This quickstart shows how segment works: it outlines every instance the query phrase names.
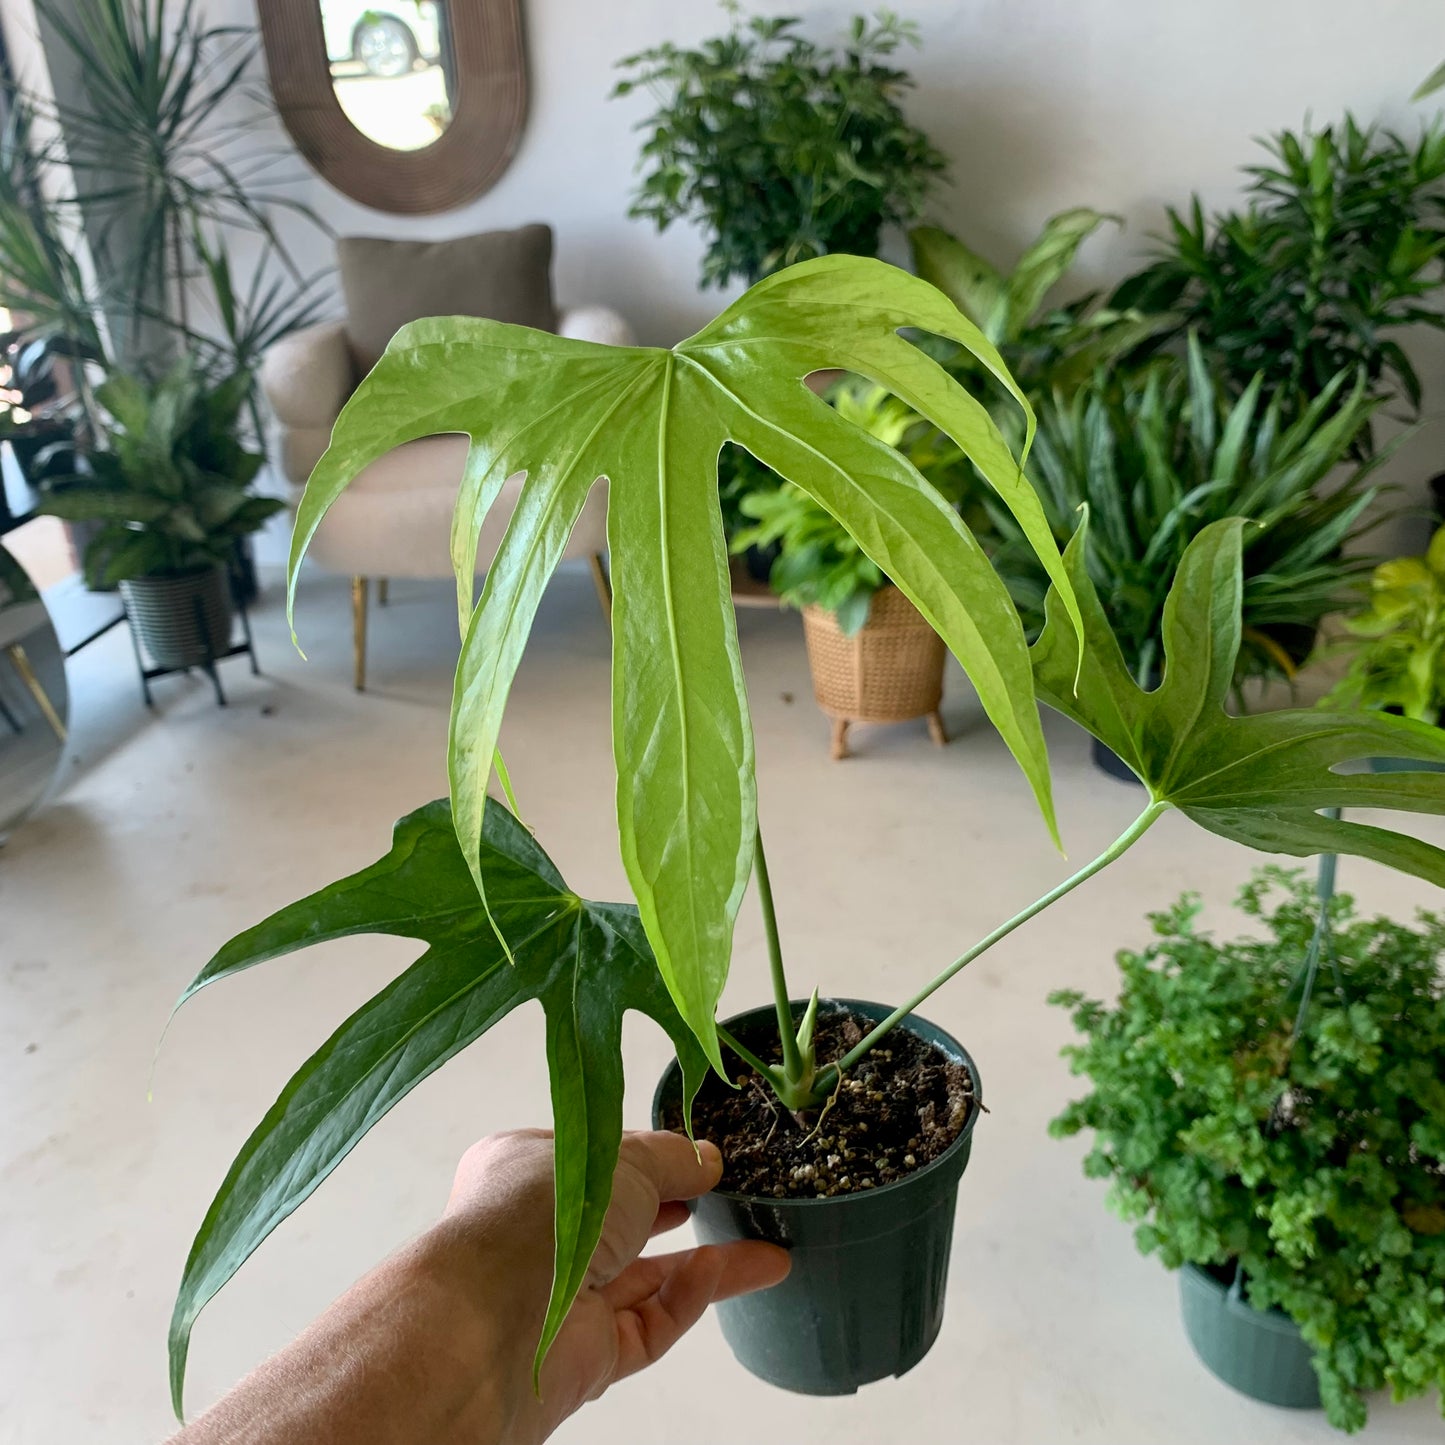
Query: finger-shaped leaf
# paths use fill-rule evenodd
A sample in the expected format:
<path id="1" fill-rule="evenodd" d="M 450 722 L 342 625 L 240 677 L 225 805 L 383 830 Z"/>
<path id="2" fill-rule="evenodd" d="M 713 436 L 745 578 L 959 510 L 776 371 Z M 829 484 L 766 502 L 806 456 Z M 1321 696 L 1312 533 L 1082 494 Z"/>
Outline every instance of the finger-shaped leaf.
<path id="1" fill-rule="evenodd" d="M 608 527 L 614 589 L 613 737 L 617 774 L 617 811 L 622 855 L 649 935 L 667 941 L 655 956 L 675 1001 L 721 1072 L 712 1019 L 730 959 L 732 923 L 752 869 L 756 816 L 753 750 L 716 484 L 716 463 L 725 435 L 706 394 L 682 400 L 675 392 L 701 386 L 687 373 L 666 378 L 652 405 L 635 408 L 625 443 L 646 465 L 655 486 L 616 486 L 610 498 Z M 671 356 L 664 363 L 669 373 L 683 370 Z"/>
<path id="2" fill-rule="evenodd" d="M 1445 887 L 1445 850 L 1396 830 L 1328 816 L 1326 809 L 1365 807 L 1434 814 L 1445 813 L 1445 771 L 1403 771 L 1378 774 L 1340 769 L 1382 756 L 1445 764 L 1445 730 L 1387 714 L 1319 708 L 1230 717 L 1224 707 L 1240 642 L 1241 536 L 1248 523 L 1232 518 L 1204 527 L 1183 555 L 1165 610 L 1162 629 L 1164 668 L 1162 685 L 1147 693 L 1130 678 L 1084 564 L 1085 529 L 1082 525 L 1064 553 L 1086 621 L 1081 685 L 1072 688 L 1081 663 L 1078 640 L 1051 594 L 1045 630 L 1032 650 L 1039 695 L 1111 747 L 1144 782 L 1154 800 L 1171 805 L 1214 833 L 1266 851 L 1302 856 L 1332 852 L 1368 857 Z"/>
<path id="3" fill-rule="evenodd" d="M 445 318 L 404 327 L 344 410 L 298 514 L 291 579 L 324 512 L 363 466 L 404 441 L 438 432 L 462 432 L 472 440 L 452 536 L 460 603 L 468 601 L 481 521 L 506 477 L 525 474 L 514 516 L 467 633 L 454 701 L 451 754 L 454 819 L 464 851 L 473 856 L 486 781 L 503 707 L 540 591 L 594 476 L 607 476 L 614 587 L 613 729 L 623 858 L 659 968 L 679 1009 L 716 1062 L 713 1015 L 729 962 L 734 918 L 751 865 L 755 811 L 751 736 L 728 586 L 715 469 L 722 444 L 747 438 L 812 460 L 798 468 L 830 490 L 845 528 L 888 559 L 889 574 L 938 624 L 969 670 L 1053 827 L 1047 765 L 1021 633 L 975 541 L 894 453 L 886 460 L 803 392 L 806 375 L 837 366 L 869 376 L 942 427 L 974 462 L 1016 517 L 1070 611 L 1076 604 L 1041 506 L 982 404 L 897 333 L 912 326 L 957 340 L 1020 401 L 1032 436 L 1032 413 L 984 335 L 933 287 L 877 261 L 830 255 L 768 277 L 699 334 L 671 349 L 598 346 L 484 321 Z M 874 497 L 850 467 L 890 480 L 886 498 Z M 901 506 L 925 531 L 905 546 Z"/>
<path id="4" fill-rule="evenodd" d="M 178 1295 L 170 1331 L 172 1394 L 178 1414 L 191 1329 L 198 1313 L 275 1227 L 314 1191 L 374 1123 L 415 1085 L 521 1004 L 536 999 L 545 1010 L 554 1116 L 556 1165 L 556 1259 L 553 1291 L 536 1357 L 538 1366 L 577 1293 L 601 1232 L 622 1134 L 621 1022 L 626 1009 L 638 1009 L 662 1024 L 679 1052 L 689 1099 L 707 1068 L 705 1058 L 662 985 L 634 908 L 589 902 L 573 895 L 527 831 L 497 802 L 488 806 L 480 849 L 492 918 L 482 907 L 445 801 L 424 807 L 398 822 L 390 852 L 376 864 L 280 911 L 225 945 L 181 999 L 218 979 L 314 943 L 361 932 L 412 937 L 429 945 L 420 959 L 360 1009 L 300 1068 L 240 1152 L 196 1236 Z M 511 949 L 510 964 L 492 921 Z"/>

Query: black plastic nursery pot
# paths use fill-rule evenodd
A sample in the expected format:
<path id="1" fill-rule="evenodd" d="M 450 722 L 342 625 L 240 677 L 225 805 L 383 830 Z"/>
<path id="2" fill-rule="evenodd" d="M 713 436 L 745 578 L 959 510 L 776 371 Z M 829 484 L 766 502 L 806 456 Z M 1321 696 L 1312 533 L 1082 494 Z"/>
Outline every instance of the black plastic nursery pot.
<path id="1" fill-rule="evenodd" d="M 1313 1352 L 1303 1339 L 1297 1324 L 1281 1310 L 1258 1310 L 1243 1297 L 1237 1275 L 1232 1285 L 1199 1266 L 1185 1265 L 1180 1271 L 1181 1310 L 1186 1334 L 1200 1360 L 1218 1379 L 1251 1398 L 1272 1405 L 1291 1408 L 1318 1408 L 1321 1404 L 1318 1380 L 1312 1365 Z"/>
<path id="2" fill-rule="evenodd" d="M 981 1111 L 981 1083 L 975 1062 L 955 1039 L 929 1022 L 910 1016 L 899 1027 L 936 1046 L 967 1069 L 973 1084 L 973 1104 L 958 1138 L 934 1160 L 902 1178 L 873 1190 L 816 1199 L 754 1197 L 717 1190 L 692 1204 L 695 1233 L 702 1244 L 759 1238 L 788 1248 L 792 1259 L 789 1277 L 772 1289 L 724 1302 L 717 1307 L 722 1330 L 737 1360 L 754 1375 L 783 1389 L 810 1395 L 846 1395 L 873 1381 L 906 1373 L 926 1356 L 941 1328 L 958 1184 L 970 1157 L 972 1132 Z M 667 1111 L 675 1115 L 680 1099 L 680 1074 L 675 1061 L 660 1080 L 653 1101 L 653 1126 L 660 1127 Z M 740 1034 L 774 1019 L 772 1008 L 759 1008 L 725 1021 L 727 1029 Z M 881 1022 L 892 1009 L 868 1002 L 842 999 L 825 1002 Z M 805 1005 L 794 1002 L 795 1017 Z"/>
<path id="3" fill-rule="evenodd" d="M 224 654 L 230 646 L 233 606 L 227 567 L 218 565 L 184 571 L 127 579 L 119 584 L 128 616 L 148 654 L 163 668 L 197 667 Z"/>

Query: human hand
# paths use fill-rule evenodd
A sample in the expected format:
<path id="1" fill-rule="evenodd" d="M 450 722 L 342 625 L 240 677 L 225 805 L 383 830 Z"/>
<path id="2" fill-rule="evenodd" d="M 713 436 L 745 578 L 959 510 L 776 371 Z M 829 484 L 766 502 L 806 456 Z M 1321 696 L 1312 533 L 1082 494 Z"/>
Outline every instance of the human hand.
<path id="1" fill-rule="evenodd" d="M 686 1202 L 716 1186 L 723 1164 L 716 1146 L 704 1141 L 696 1153 L 687 1139 L 669 1132 L 638 1132 L 624 1136 L 603 1231 L 583 1285 L 543 1367 L 539 1399 L 531 1390 L 530 1354 L 513 1362 L 517 1381 L 506 1445 L 537 1445 L 582 1404 L 599 1397 L 611 1384 L 658 1360 L 717 1300 L 775 1285 L 787 1274 L 786 1251 L 763 1242 L 740 1242 L 639 1258 L 647 1239 L 687 1220 Z M 520 1311 L 513 1334 L 531 1350 L 539 1333 L 550 1285 L 554 1218 L 552 1135 L 544 1131 L 522 1131 L 489 1137 L 469 1150 L 459 1166 L 443 1223 L 494 1270 L 499 1261 L 510 1275 L 485 1292 L 497 1299 L 511 1295 Z"/>

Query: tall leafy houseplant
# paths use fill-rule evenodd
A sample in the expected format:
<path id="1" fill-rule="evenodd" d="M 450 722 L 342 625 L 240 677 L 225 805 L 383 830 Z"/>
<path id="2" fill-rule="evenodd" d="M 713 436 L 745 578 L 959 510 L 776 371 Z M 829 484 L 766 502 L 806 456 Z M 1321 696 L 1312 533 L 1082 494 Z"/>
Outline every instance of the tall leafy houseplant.
<path id="1" fill-rule="evenodd" d="M 1098 293 L 1087 293 L 1064 305 L 1049 305 L 1049 296 L 1072 268 L 1080 246 L 1106 224 L 1119 218 L 1080 206 L 1051 216 L 1009 272 L 994 265 L 960 238 L 937 226 L 918 226 L 908 233 L 917 274 L 940 289 L 999 349 L 1023 391 L 1036 403 L 1055 391 L 1069 391 L 1171 328 L 1176 318 L 1100 304 Z M 966 355 L 953 351 L 941 358 L 969 370 L 971 363 Z"/>
<path id="2" fill-rule="evenodd" d="M 620 1014 L 633 1007 L 654 1016 L 677 1045 L 688 1100 L 726 1043 L 787 1108 L 809 1121 L 887 1032 L 989 946 L 1118 857 L 1172 807 L 1221 835 L 1283 853 L 1355 852 L 1445 883 L 1445 852 L 1389 828 L 1333 821 L 1318 810 L 1339 804 L 1445 812 L 1445 776 L 1338 774 L 1335 763 L 1384 751 L 1404 758 L 1445 759 L 1438 731 L 1385 715 L 1288 712 L 1238 719 L 1223 711 L 1239 644 L 1240 523 L 1215 524 L 1186 551 L 1164 619 L 1165 684 L 1145 693 L 1129 678 L 1075 540 L 1060 559 L 1038 500 L 981 404 L 898 334 L 909 325 L 968 345 L 1005 386 L 1012 385 L 993 348 L 933 287 L 876 261 L 830 255 L 766 278 L 696 335 L 671 348 L 608 348 L 487 321 L 439 318 L 404 327 L 344 411 L 298 513 L 292 577 L 328 508 L 363 466 L 405 441 L 442 430 L 467 433 L 472 445 L 453 530 L 463 639 L 451 720 L 451 797 L 404 818 L 384 859 L 270 918 L 225 945 L 190 990 L 323 939 L 372 930 L 425 941 L 422 958 L 359 1011 L 304 1065 L 246 1144 L 208 1212 L 188 1260 L 170 1334 L 176 1403 L 195 1316 L 274 1226 L 296 1208 L 397 1098 L 524 1001 L 543 1004 L 556 1133 L 556 1277 L 537 1352 L 539 1363 L 566 1314 L 600 1232 L 621 1136 Z M 1051 792 L 1036 701 L 1040 697 L 1096 733 L 1139 772 L 1148 792 L 1141 816 L 1097 858 L 965 952 L 840 1056 L 816 1056 L 813 1007 L 795 1022 L 758 824 L 753 749 L 717 502 L 716 457 L 730 439 L 829 508 L 954 650 L 1052 824 Z M 535 840 L 500 802 L 486 798 L 503 708 L 542 589 L 598 474 L 606 474 L 616 602 L 613 614 L 613 726 L 620 849 L 638 906 L 590 903 L 569 890 Z M 897 452 L 840 416 L 805 386 L 806 375 L 836 366 L 872 378 L 947 432 L 1019 518 L 1055 581 L 1046 628 L 1030 652 L 1010 598 L 963 521 Z M 753 874 L 769 940 L 778 1029 L 771 1060 L 739 1044 L 713 1016 L 728 968 L 733 918 Z M 479 527 L 503 479 L 521 471 L 524 493 L 475 608 L 470 597 Z"/>
<path id="3" fill-rule="evenodd" d="M 628 214 L 653 221 L 661 231 L 682 218 L 700 223 L 708 240 L 701 273 L 704 285 L 723 285 L 736 276 L 751 282 L 791 263 L 834 252 L 875 256 L 883 227 L 915 219 L 934 179 L 945 169 L 944 158 L 903 114 L 899 101 L 911 80 L 889 61 L 902 44 L 917 41 L 916 28 L 887 11 L 853 19 L 847 44 L 838 52 L 804 38 L 794 17 L 743 17 L 735 4 L 730 32 L 690 50 L 666 43 L 624 59 L 615 97 L 644 87 L 656 98 L 658 110 L 641 122 L 643 175 Z"/>
<path id="4" fill-rule="evenodd" d="M 1171 577 L 1189 542 L 1211 523 L 1233 515 L 1251 520 L 1244 534 L 1243 640 L 1236 678 L 1291 677 L 1311 651 L 1321 618 L 1339 608 L 1370 563 L 1344 551 L 1365 529 L 1364 513 L 1376 494 L 1368 480 L 1383 456 L 1355 464 L 1336 487 L 1321 486 L 1349 456 L 1377 403 L 1344 372 L 1333 378 L 1303 412 L 1290 421 L 1283 398 L 1269 396 L 1259 375 L 1233 400 L 1206 363 L 1202 346 L 1191 336 L 1185 363 L 1162 357 L 1145 370 L 1102 374 L 1069 397 L 1056 395 L 1042 406 L 1032 469 L 1046 513 L 1061 543 L 1073 533 L 1083 508 L 1089 513 L 1087 560 L 1132 675 L 1143 682 L 1155 678 L 1161 665 L 1161 627 Z M 984 498 L 994 516 L 995 560 L 1021 610 L 1030 636 L 1042 628 L 1048 584 L 1012 521 Z"/>
<path id="5" fill-rule="evenodd" d="M 1397 1400 L 1445 1385 L 1445 995 L 1438 964 L 1445 951 L 1445 919 L 1424 913 L 1415 925 L 1356 917 L 1349 897 L 1336 894 L 1325 918 L 1328 962 L 1321 959 L 1320 901 L 1296 875 L 1265 868 L 1240 895 L 1239 905 L 1264 936 L 1220 941 L 1198 928 L 1196 896 L 1151 917 L 1155 936 L 1146 949 L 1118 954 L 1123 988 L 1112 1006 L 1066 990 L 1050 1000 L 1070 1009 L 1083 1041 L 1064 1052 L 1092 1087 L 1051 1126 L 1059 1136 L 1093 1131 L 1085 1173 L 1110 1180 L 1109 1206 L 1135 1227 L 1137 1245 L 1172 1269 L 1191 1264 L 1226 1278 L 1239 1271 L 1248 1301 L 1258 1309 L 1283 1308 L 1304 1331 L 1331 1423 L 1352 1431 L 1366 1423 L 1365 1392 L 1388 1386 Z M 1305 986 L 1312 959 L 1319 970 L 1313 989 Z"/>
<path id="6" fill-rule="evenodd" d="M 1112 306 L 1178 313 L 1180 326 L 1194 328 L 1238 395 L 1261 373 L 1266 395 L 1280 399 L 1287 421 L 1305 410 L 1340 371 L 1362 372 L 1371 395 L 1420 407 L 1420 381 L 1400 341 L 1411 326 L 1445 327 L 1437 293 L 1445 277 L 1445 122 L 1430 122 L 1413 141 L 1376 126 L 1362 127 L 1347 115 L 1342 123 L 1297 133 L 1283 131 L 1266 143 L 1270 160 L 1248 168 L 1244 205 L 1208 219 L 1197 197 L 1186 213 L 1170 211 L 1170 232 L 1159 259 L 1115 290 Z"/>

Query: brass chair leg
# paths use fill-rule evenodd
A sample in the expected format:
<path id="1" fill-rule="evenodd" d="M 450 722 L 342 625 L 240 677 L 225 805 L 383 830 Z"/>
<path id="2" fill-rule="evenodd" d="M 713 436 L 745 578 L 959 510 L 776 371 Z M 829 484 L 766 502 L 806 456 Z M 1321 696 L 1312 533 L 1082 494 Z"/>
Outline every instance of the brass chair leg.
<path id="1" fill-rule="evenodd" d="M 34 670 L 23 646 L 15 642 L 6 649 L 7 655 L 15 671 L 31 694 L 50 727 L 61 741 L 65 741 L 67 734 L 65 726 Z"/>
<path id="2" fill-rule="evenodd" d="M 357 692 L 365 691 L 366 670 L 367 616 L 369 581 L 364 576 L 354 576 L 352 580 L 352 603 L 354 650 L 354 685 Z"/>
<path id="3" fill-rule="evenodd" d="M 612 589 L 609 576 L 601 554 L 595 553 L 589 557 L 589 564 L 593 581 L 604 617 L 610 622 L 612 605 Z"/>
<path id="4" fill-rule="evenodd" d="M 389 579 L 384 577 L 377 580 L 377 602 L 380 607 L 386 607 L 389 602 Z"/>

